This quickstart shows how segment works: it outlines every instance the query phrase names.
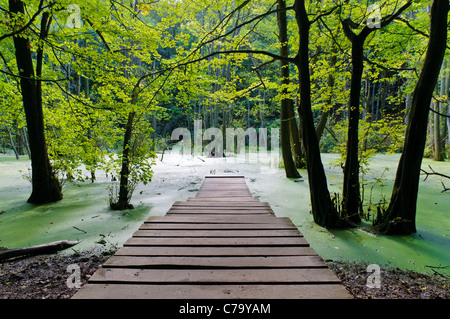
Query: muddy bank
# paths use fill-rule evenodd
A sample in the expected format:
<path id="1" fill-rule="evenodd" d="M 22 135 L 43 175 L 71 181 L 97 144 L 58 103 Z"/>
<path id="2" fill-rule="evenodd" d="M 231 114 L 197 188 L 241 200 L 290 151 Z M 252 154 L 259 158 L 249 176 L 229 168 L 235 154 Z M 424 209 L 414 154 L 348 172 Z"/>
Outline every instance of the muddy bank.
<path id="1" fill-rule="evenodd" d="M 79 289 L 70 287 L 67 283 L 72 273 L 68 267 L 72 265 L 78 265 L 80 269 L 80 282 L 83 286 L 96 270 L 113 254 L 112 250 L 101 253 L 56 254 L 26 258 L 0 263 L 0 299 L 70 299 Z M 381 288 L 370 288 L 366 287 L 367 279 L 367 265 L 350 263 L 328 262 L 329 266 L 342 281 L 347 290 L 357 299 L 450 299 L 450 280 L 438 274 L 432 275 L 427 275 L 396 269 L 381 269 Z"/>

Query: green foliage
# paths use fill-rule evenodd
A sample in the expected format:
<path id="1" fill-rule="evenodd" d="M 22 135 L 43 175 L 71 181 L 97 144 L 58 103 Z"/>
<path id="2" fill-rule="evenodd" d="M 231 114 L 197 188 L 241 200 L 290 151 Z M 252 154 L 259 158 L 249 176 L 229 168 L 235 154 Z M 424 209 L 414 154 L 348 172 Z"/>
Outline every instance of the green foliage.
<path id="1" fill-rule="evenodd" d="M 264 14 L 276 9 L 272 1 L 252 1 L 237 10 L 242 1 L 115 1 L 59 0 L 55 2 L 43 1 L 53 20 L 46 41 L 39 40 L 41 14 L 19 35 L 29 39 L 34 56 L 39 46 L 44 49 L 42 80 L 45 130 L 52 163 L 60 178 L 81 181 L 93 180 L 96 170 L 105 170 L 119 176 L 124 129 L 129 111 L 136 111 L 140 118 L 133 130 L 130 183 L 131 194 L 139 182 L 145 184 L 151 181 L 154 149 L 164 148 L 167 137 L 175 127 L 192 128 L 193 119 L 202 119 L 205 127 L 278 127 L 281 95 L 279 62 L 260 52 L 278 54 L 279 46 L 276 14 Z M 370 34 L 364 45 L 365 64 L 361 92 L 361 118 L 359 126 L 359 157 L 363 177 L 369 167 L 370 158 L 377 152 L 390 153 L 399 151 L 403 143 L 406 98 L 413 90 L 426 48 L 429 22 L 429 16 L 425 9 L 427 3 L 415 1 L 411 8 L 389 26 Z M 323 113 L 330 112 L 327 127 L 320 141 L 322 151 L 341 153 L 339 165 L 344 162 L 347 133 L 347 115 L 351 70 L 351 47 L 342 30 L 341 21 L 349 16 L 356 24 L 354 30 L 357 34 L 364 28 L 368 15 L 368 3 L 354 0 L 347 1 L 323 0 L 318 7 L 316 2 L 306 1 L 312 23 L 310 33 L 310 66 L 313 109 L 316 125 Z M 0 138 L 3 146 L 12 147 L 10 139 L 19 140 L 26 122 L 22 111 L 12 37 L 7 37 L 0 41 L 1 62 L 0 87 Z M 0 0 L 1 15 L 0 36 L 19 30 L 38 9 L 40 1 L 26 0 L 26 15 L 8 15 L 8 1 Z M 298 32 L 293 9 L 288 11 L 289 50 L 293 58 L 298 48 Z M 298 70 L 291 65 L 291 83 L 288 88 L 288 98 L 298 99 Z M 379 5 L 383 18 L 396 10 L 405 1 L 388 0 Z M 70 5 L 78 5 L 82 24 L 72 29 L 69 22 L 75 11 L 67 10 Z M 243 50 L 254 53 L 238 53 Z"/>

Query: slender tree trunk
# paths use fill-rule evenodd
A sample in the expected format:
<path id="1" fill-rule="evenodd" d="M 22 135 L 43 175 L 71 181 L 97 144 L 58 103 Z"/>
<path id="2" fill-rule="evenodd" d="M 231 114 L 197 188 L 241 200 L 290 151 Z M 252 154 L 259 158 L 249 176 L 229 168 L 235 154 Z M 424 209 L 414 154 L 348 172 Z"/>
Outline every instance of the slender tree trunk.
<path id="1" fill-rule="evenodd" d="M 281 148 L 286 177 L 291 178 L 299 178 L 300 175 L 293 159 L 291 141 L 290 119 L 289 117 L 291 112 L 288 110 L 292 108 L 292 98 L 288 97 L 288 86 L 290 82 L 289 78 L 290 74 L 289 69 L 289 63 L 283 60 L 280 61 L 282 94 L 281 105 L 280 133 L 281 143 Z M 289 54 L 287 28 L 287 20 L 286 11 L 284 10 L 277 13 L 277 19 L 279 32 L 280 50 L 280 55 L 288 58 Z M 278 0 L 278 9 L 285 9 L 286 5 L 285 0 Z"/>
<path id="2" fill-rule="evenodd" d="M 360 214 L 361 203 L 359 179 L 359 160 L 358 156 L 359 146 L 359 140 L 358 136 L 359 128 L 360 106 L 360 95 L 363 70 L 363 46 L 365 37 L 356 36 L 352 42 L 352 71 L 349 110 L 347 146 L 346 153 L 346 159 L 344 168 L 343 191 L 343 207 L 344 217 L 356 223 L 360 222 Z"/>
<path id="3" fill-rule="evenodd" d="M 442 140 L 441 129 L 441 116 L 437 113 L 442 113 L 441 102 L 439 101 L 435 101 L 435 109 L 436 113 L 434 113 L 434 138 L 435 148 L 434 161 L 444 161 L 444 153 Z M 445 86 L 445 77 L 442 71 L 442 75 L 440 83 L 440 89 L 439 93 L 440 97 L 444 97 L 442 96 L 448 93 L 444 92 Z M 445 69 L 445 64 L 444 62 L 441 69 Z"/>
<path id="4" fill-rule="evenodd" d="M 416 207 L 420 176 L 420 170 L 425 146 L 430 103 L 442 63 L 446 47 L 447 33 L 447 19 L 449 8 L 449 0 L 433 0 L 431 8 L 431 21 L 429 43 L 422 70 L 414 91 L 403 151 L 399 161 L 390 204 L 385 214 L 376 223 L 379 230 L 385 234 L 410 234 L 416 232 Z"/>
<path id="5" fill-rule="evenodd" d="M 301 168 L 302 169 L 306 168 L 306 164 L 303 153 L 302 146 L 302 140 L 300 136 L 299 130 L 299 126 L 297 124 L 295 113 L 294 100 L 290 99 L 289 100 L 288 112 L 289 122 L 290 133 L 294 162 L 297 169 Z"/>
<path id="6" fill-rule="evenodd" d="M 127 124 L 126 125 L 124 139 L 122 157 L 122 165 L 120 173 L 120 182 L 119 197 L 117 203 L 113 203 L 109 206 L 113 209 L 116 210 L 132 209 L 133 207 L 130 203 L 130 196 L 129 181 L 130 167 L 129 163 L 130 159 L 130 150 L 131 144 L 133 123 L 136 113 L 133 111 L 128 114 Z"/>
<path id="7" fill-rule="evenodd" d="M 39 204 L 53 202 L 57 201 L 62 199 L 61 187 L 54 173 L 48 156 L 44 128 L 44 122 L 42 104 L 41 82 L 38 80 L 34 80 L 34 71 L 32 57 L 29 40 L 21 34 L 13 37 L 17 65 L 21 79 L 20 84 L 27 125 L 30 148 L 30 153 L 32 172 L 32 192 L 28 200 L 29 203 Z M 23 1 L 9 0 L 9 8 L 11 13 L 24 13 L 24 6 Z M 41 27 L 41 38 L 45 38 L 48 28 L 48 13 L 44 13 L 42 18 Z M 37 60 L 36 75 L 40 77 L 42 66 L 42 62 L 43 48 L 38 49 Z"/>
<path id="8" fill-rule="evenodd" d="M 31 157 L 30 153 L 31 154 L 29 143 L 28 141 L 26 127 L 22 127 L 22 135 L 23 143 L 25 146 L 25 147 L 27 150 L 28 157 L 31 158 L 30 155 Z"/>
<path id="9" fill-rule="evenodd" d="M 12 135 L 11 131 L 7 126 L 7 130 L 9 137 L 11 146 L 14 152 L 16 159 L 19 160 L 20 158 L 19 153 L 18 151 Z"/>
<path id="10" fill-rule="evenodd" d="M 296 19 L 299 29 L 299 49 L 296 58 L 296 65 L 299 71 L 300 99 L 298 110 L 299 115 L 302 120 L 302 136 L 304 144 L 311 201 L 312 212 L 314 220 L 318 225 L 331 228 L 340 226 L 340 219 L 331 199 L 328 188 L 326 177 L 321 158 L 318 141 L 314 125 L 311 107 L 311 85 L 309 69 L 309 36 L 310 22 L 305 7 L 305 0 L 295 0 L 294 8 L 296 15 Z"/>
<path id="11" fill-rule="evenodd" d="M 117 203 L 111 203 L 110 205 L 111 209 L 116 210 L 133 209 L 133 205 L 130 204 L 131 197 L 132 191 L 129 184 L 130 165 L 131 149 L 131 143 L 133 131 L 133 127 L 136 114 L 136 111 L 130 111 L 128 115 L 127 122 L 125 129 L 122 156 L 122 165 L 120 175 L 120 180 L 119 197 Z M 140 91 L 139 85 L 136 85 L 133 90 L 131 100 L 131 104 L 134 105 L 137 103 L 138 96 Z"/>

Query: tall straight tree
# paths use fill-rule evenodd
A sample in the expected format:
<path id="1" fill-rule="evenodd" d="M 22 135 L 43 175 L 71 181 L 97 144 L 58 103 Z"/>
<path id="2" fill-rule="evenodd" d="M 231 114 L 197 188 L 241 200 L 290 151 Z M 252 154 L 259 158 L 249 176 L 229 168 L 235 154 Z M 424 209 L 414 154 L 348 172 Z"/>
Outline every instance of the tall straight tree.
<path id="1" fill-rule="evenodd" d="M 38 48 L 36 58 L 36 74 L 35 74 L 32 56 L 30 40 L 21 32 L 14 34 L 13 39 L 15 50 L 16 61 L 19 72 L 21 93 L 23 97 L 23 106 L 25 111 L 29 141 L 32 172 L 32 193 L 28 200 L 29 203 L 39 204 L 53 202 L 57 201 L 62 199 L 62 193 L 60 184 L 54 173 L 48 156 L 46 140 L 44 130 L 44 121 L 42 103 L 42 91 L 40 77 L 42 72 L 43 54 L 43 41 L 47 36 L 50 27 L 51 17 L 48 12 L 43 12 L 41 20 L 41 27 L 39 36 L 41 43 Z M 17 17 L 25 15 L 24 4 L 22 1 L 14 0 L 9 0 L 9 9 L 11 14 Z M 43 10 L 40 5 L 38 10 Z"/>
<path id="2" fill-rule="evenodd" d="M 285 60 L 280 60 L 281 90 L 281 116 L 280 120 L 281 142 L 281 148 L 286 176 L 289 178 L 299 178 L 300 174 L 297 170 L 297 166 L 293 158 L 291 143 L 291 133 L 290 124 L 291 120 L 295 121 L 295 117 L 292 117 L 289 109 L 293 109 L 292 99 L 288 93 L 288 86 L 290 82 L 289 75 L 290 77 L 289 67 L 290 63 Z M 284 0 L 278 0 L 278 9 L 282 11 L 277 12 L 277 20 L 279 33 L 280 51 L 280 56 L 288 58 L 289 54 L 287 27 L 287 21 L 286 4 Z M 292 142 L 300 142 L 292 140 Z"/>
<path id="3" fill-rule="evenodd" d="M 318 225 L 326 227 L 338 227 L 342 226 L 340 218 L 330 196 L 325 173 L 321 158 L 320 150 L 313 119 L 311 105 L 311 83 L 309 65 L 309 33 L 311 24 L 305 6 L 305 0 L 295 0 L 294 7 L 299 35 L 299 48 L 294 62 L 299 72 L 300 100 L 298 111 L 300 117 L 302 121 L 301 130 L 304 143 L 305 153 L 312 210 L 314 220 Z"/>
<path id="4" fill-rule="evenodd" d="M 351 29 L 358 25 L 348 18 L 342 21 L 343 30 L 346 36 L 351 42 L 352 46 L 351 53 L 351 59 L 352 70 L 349 109 L 348 130 L 346 157 L 344 169 L 343 194 L 343 207 L 344 217 L 355 223 L 360 222 L 361 201 L 359 179 L 359 160 L 358 155 L 359 145 L 358 132 L 360 113 L 361 84 L 364 65 L 364 42 L 371 33 L 379 28 L 383 28 L 392 22 L 398 16 L 411 5 L 412 1 L 409 1 L 393 14 L 381 19 L 380 24 L 376 25 L 367 23 L 358 35 Z"/>
<path id="5" fill-rule="evenodd" d="M 420 170 L 425 146 L 430 105 L 443 60 L 446 48 L 449 4 L 448 0 L 433 0 L 431 7 L 431 14 L 430 33 L 427 51 L 421 72 L 413 94 L 412 102 L 406 131 L 404 147 L 399 162 L 393 189 L 389 206 L 386 212 L 376 224 L 380 232 L 387 234 L 410 234 L 416 232 L 416 209 L 420 175 Z"/>

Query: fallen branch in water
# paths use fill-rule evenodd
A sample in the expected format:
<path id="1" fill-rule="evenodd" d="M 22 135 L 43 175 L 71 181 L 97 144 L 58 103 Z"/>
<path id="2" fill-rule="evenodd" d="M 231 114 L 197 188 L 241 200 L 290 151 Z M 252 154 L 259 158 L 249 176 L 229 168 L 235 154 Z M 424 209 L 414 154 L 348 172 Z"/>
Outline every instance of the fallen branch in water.
<path id="1" fill-rule="evenodd" d="M 426 171 L 422 169 L 420 170 L 427 175 L 426 176 L 424 179 L 424 182 L 428 177 L 430 175 L 436 175 L 446 178 L 450 179 L 450 176 L 440 173 L 434 171 L 430 165 L 428 165 L 429 169 L 430 167 L 431 173 Z"/>
<path id="2" fill-rule="evenodd" d="M 77 245 L 81 241 L 75 241 L 61 240 L 63 241 L 58 241 L 40 245 L 27 247 L 8 250 L 0 252 L 0 261 L 2 261 L 14 258 L 32 255 L 49 254 Z"/>
<path id="3" fill-rule="evenodd" d="M 427 176 L 424 178 L 424 182 L 428 177 L 430 175 L 435 175 L 450 179 L 450 176 L 440 173 L 434 171 L 430 165 L 427 166 L 430 168 L 431 172 L 428 172 L 422 169 L 420 170 Z M 443 193 L 447 191 L 450 190 L 450 188 L 447 188 L 443 182 L 441 180 L 442 187 L 443 185 L 443 190 L 440 192 Z"/>

